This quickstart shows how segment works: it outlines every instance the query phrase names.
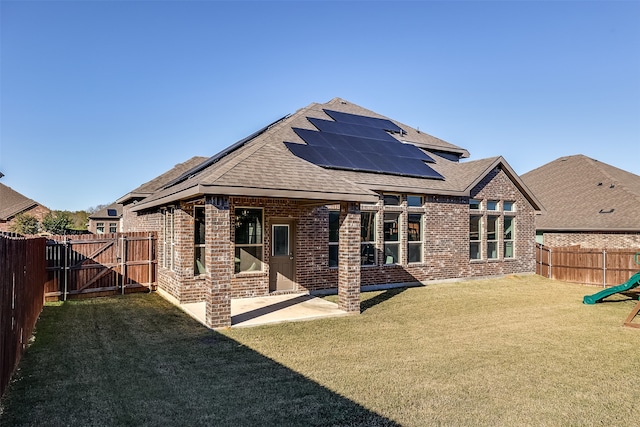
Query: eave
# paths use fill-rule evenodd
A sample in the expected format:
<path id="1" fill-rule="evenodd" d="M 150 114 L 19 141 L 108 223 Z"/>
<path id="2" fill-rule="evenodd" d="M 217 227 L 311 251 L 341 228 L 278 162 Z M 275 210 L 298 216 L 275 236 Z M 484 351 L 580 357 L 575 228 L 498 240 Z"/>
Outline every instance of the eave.
<path id="1" fill-rule="evenodd" d="M 175 193 L 169 194 L 160 198 L 146 202 L 144 200 L 134 206 L 131 210 L 136 212 L 152 208 L 203 195 L 217 195 L 251 197 L 261 197 L 295 199 L 307 201 L 325 201 L 333 203 L 343 201 L 365 203 L 376 203 L 378 200 L 378 195 L 372 192 L 364 193 L 338 193 L 318 191 L 309 191 L 282 189 L 224 186 L 205 185 L 199 184 Z"/>

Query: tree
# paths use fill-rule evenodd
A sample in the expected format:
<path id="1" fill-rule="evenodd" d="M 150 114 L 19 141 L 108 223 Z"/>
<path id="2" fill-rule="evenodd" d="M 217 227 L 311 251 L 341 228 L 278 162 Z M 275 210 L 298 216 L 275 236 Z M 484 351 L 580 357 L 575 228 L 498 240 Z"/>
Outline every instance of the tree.
<path id="1" fill-rule="evenodd" d="M 21 213 L 16 216 L 10 228 L 10 231 L 13 232 L 25 235 L 33 234 L 37 234 L 39 230 L 39 224 L 37 219 L 33 215 Z"/>
<path id="2" fill-rule="evenodd" d="M 72 227 L 73 222 L 68 212 L 60 211 L 54 211 L 46 214 L 42 222 L 42 226 L 44 230 L 52 234 L 57 235 L 64 235 L 68 229 Z"/>

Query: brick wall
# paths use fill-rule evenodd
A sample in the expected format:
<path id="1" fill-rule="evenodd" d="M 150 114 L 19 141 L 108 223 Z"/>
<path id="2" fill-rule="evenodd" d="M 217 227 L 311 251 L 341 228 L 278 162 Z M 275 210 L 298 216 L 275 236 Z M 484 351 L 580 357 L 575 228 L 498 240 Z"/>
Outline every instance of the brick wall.
<path id="1" fill-rule="evenodd" d="M 231 244 L 231 232 L 232 228 L 229 201 L 227 197 L 209 197 L 207 201 L 205 211 L 206 237 L 206 246 L 205 261 L 207 266 L 206 281 L 206 324 L 211 328 L 231 326 L 231 293 L 232 285 L 230 280 L 233 273 L 233 248 Z"/>
<path id="2" fill-rule="evenodd" d="M 561 247 L 578 246 L 589 249 L 619 249 L 640 250 L 640 232 L 632 233 L 614 233 L 600 232 L 568 233 L 544 232 L 544 245 L 552 247 Z"/>
<path id="3" fill-rule="evenodd" d="M 164 237 L 160 227 L 163 218 L 161 212 L 148 212 L 126 221 L 129 229 L 158 231 L 159 246 L 158 286 L 182 302 L 207 301 L 208 307 L 227 303 L 225 298 L 239 298 L 269 295 L 269 267 L 272 224 L 279 219 L 293 219 L 296 228 L 295 259 L 295 291 L 310 291 L 338 288 L 340 268 L 330 268 L 328 252 L 329 232 L 328 207 L 309 206 L 294 200 L 245 197 L 208 197 L 206 204 L 206 253 L 207 271 L 206 280 L 193 277 L 193 235 L 194 231 L 193 204 L 185 203 L 175 209 L 176 245 L 176 261 L 174 272 L 162 267 Z M 376 229 L 377 265 L 358 267 L 361 285 L 421 282 L 432 280 L 478 277 L 535 272 L 535 243 L 534 210 L 517 188 L 502 170 L 496 169 L 473 189 L 470 197 L 483 200 L 506 200 L 515 202 L 515 258 L 488 260 L 485 252 L 483 259 L 469 261 L 469 199 L 464 197 L 425 195 L 422 207 L 409 207 L 403 195 L 401 206 L 363 205 L 360 209 L 377 211 Z M 235 208 L 263 208 L 263 270 L 234 274 Z M 409 264 L 406 253 L 407 241 L 405 232 L 400 233 L 401 256 L 399 265 L 384 265 L 383 214 L 384 210 L 400 212 L 400 229 L 407 230 L 408 213 L 421 213 L 423 217 L 423 262 Z M 207 308 L 207 321 L 213 324 L 226 324 L 222 309 Z M 351 249 L 359 249 L 359 229 L 355 239 L 344 238 L 353 243 Z M 486 227 L 482 228 L 486 240 Z"/>

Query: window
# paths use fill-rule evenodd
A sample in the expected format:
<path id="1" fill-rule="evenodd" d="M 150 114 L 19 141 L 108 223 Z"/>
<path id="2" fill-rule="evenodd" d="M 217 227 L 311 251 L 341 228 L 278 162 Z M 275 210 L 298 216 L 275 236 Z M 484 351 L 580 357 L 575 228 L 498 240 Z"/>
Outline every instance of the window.
<path id="1" fill-rule="evenodd" d="M 487 203 L 487 210 L 490 211 L 497 211 L 499 202 L 495 200 L 488 200 Z"/>
<path id="2" fill-rule="evenodd" d="M 414 196 L 410 195 L 408 196 L 407 197 L 407 205 L 410 207 L 422 207 L 423 205 L 423 200 L 422 196 Z"/>
<path id="3" fill-rule="evenodd" d="M 494 216 L 492 215 L 487 217 L 487 258 L 492 259 L 498 259 L 498 230 L 499 216 Z"/>
<path id="4" fill-rule="evenodd" d="M 471 210 L 480 210 L 481 208 L 481 201 L 476 199 L 470 199 L 469 201 L 469 205 Z"/>
<path id="5" fill-rule="evenodd" d="M 397 212 L 388 212 L 384 214 L 384 264 L 396 264 L 400 262 L 400 230 L 399 223 L 401 214 Z"/>
<path id="6" fill-rule="evenodd" d="M 514 258 L 514 218 L 506 216 L 504 218 L 503 245 L 504 245 L 503 254 L 503 258 Z"/>
<path id="7" fill-rule="evenodd" d="M 116 233 L 117 231 L 117 223 L 109 223 L 109 232 L 112 233 Z"/>
<path id="8" fill-rule="evenodd" d="M 329 267 L 338 267 L 339 243 L 339 217 L 340 215 L 339 211 L 329 211 Z"/>
<path id="9" fill-rule="evenodd" d="M 263 249 L 263 220 L 262 209 L 237 208 L 235 212 L 235 273 L 251 271 L 262 271 Z"/>
<path id="10" fill-rule="evenodd" d="M 289 225 L 285 224 L 280 225 L 273 225 L 272 230 L 272 256 L 290 256 L 289 247 Z"/>
<path id="11" fill-rule="evenodd" d="M 375 232 L 376 228 L 376 216 L 375 212 L 361 212 L 361 265 L 376 265 L 376 250 L 375 246 L 376 234 Z"/>
<path id="12" fill-rule="evenodd" d="M 205 250 L 205 207 L 198 206 L 194 208 L 194 275 L 201 275 L 206 273 Z"/>
<path id="13" fill-rule="evenodd" d="M 408 238 L 408 263 L 417 263 L 422 262 L 422 214 L 408 214 L 407 236 Z"/>
<path id="14" fill-rule="evenodd" d="M 103 222 L 98 222 L 96 225 L 97 234 L 104 234 L 105 227 Z"/>
<path id="15" fill-rule="evenodd" d="M 470 216 L 470 259 L 481 259 L 481 246 L 482 224 L 482 216 L 476 215 Z"/>
<path id="16" fill-rule="evenodd" d="M 174 212 L 173 208 L 168 208 L 164 213 L 163 242 L 163 267 L 168 269 L 173 270 L 174 266 L 174 244 L 175 246 L 174 238 L 175 234 L 174 229 Z"/>
<path id="17" fill-rule="evenodd" d="M 401 198 L 400 195 L 396 194 L 384 194 L 383 197 L 383 202 L 385 206 L 399 206 L 401 202 Z"/>
<path id="18" fill-rule="evenodd" d="M 515 207 L 514 202 L 510 201 L 506 201 L 504 202 L 503 203 L 503 211 L 507 212 L 511 212 L 515 211 Z"/>

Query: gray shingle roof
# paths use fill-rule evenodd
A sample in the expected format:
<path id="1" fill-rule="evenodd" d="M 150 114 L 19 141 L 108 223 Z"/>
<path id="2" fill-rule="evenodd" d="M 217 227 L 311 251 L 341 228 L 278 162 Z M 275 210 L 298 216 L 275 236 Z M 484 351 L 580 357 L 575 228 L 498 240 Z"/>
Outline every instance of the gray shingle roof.
<path id="1" fill-rule="evenodd" d="M 29 209 L 38 204 L 37 202 L 21 194 L 9 187 L 3 184 L 0 184 L 0 219 L 5 221 L 20 213 Z"/>
<path id="2" fill-rule="evenodd" d="M 374 201 L 377 197 L 376 191 L 401 191 L 464 195 L 469 193 L 470 187 L 495 167 L 502 165 L 520 185 L 520 180 L 502 157 L 459 163 L 432 153 L 443 152 L 455 153 L 461 157 L 468 157 L 469 153 L 464 149 L 381 115 L 338 98 L 323 104 L 314 103 L 279 121 L 243 145 L 223 156 L 214 156 L 212 164 L 188 178 L 160 190 L 138 204 L 133 210 L 140 210 L 188 197 L 204 194 L 218 194 L 305 198 L 320 200 Z M 377 173 L 369 173 L 322 168 L 297 157 L 285 147 L 284 142 L 305 144 L 303 140 L 294 132 L 293 128 L 317 130 L 307 118 L 333 120 L 324 109 L 390 120 L 406 132 L 399 139 L 413 143 L 422 149 L 429 150 L 436 163 L 429 166 L 444 176 L 445 180 L 409 177 Z M 532 203 L 538 209 L 535 198 L 531 197 Z"/>
<path id="3" fill-rule="evenodd" d="M 101 219 L 119 219 L 122 215 L 123 205 L 115 202 L 111 204 L 90 215 L 89 218 L 94 220 Z"/>
<path id="4" fill-rule="evenodd" d="M 640 176 L 634 174 L 582 155 L 575 155 L 560 158 L 522 175 L 522 179 L 540 200 L 547 210 L 546 214 L 538 217 L 536 226 L 539 230 L 556 231 L 640 231 Z"/>
<path id="5" fill-rule="evenodd" d="M 159 190 L 165 185 L 178 177 L 187 171 L 207 160 L 207 157 L 195 156 L 190 159 L 182 163 L 177 164 L 173 168 L 153 179 L 143 184 L 117 200 L 117 203 L 125 203 L 130 200 L 136 198 L 143 198 L 148 196 Z"/>

